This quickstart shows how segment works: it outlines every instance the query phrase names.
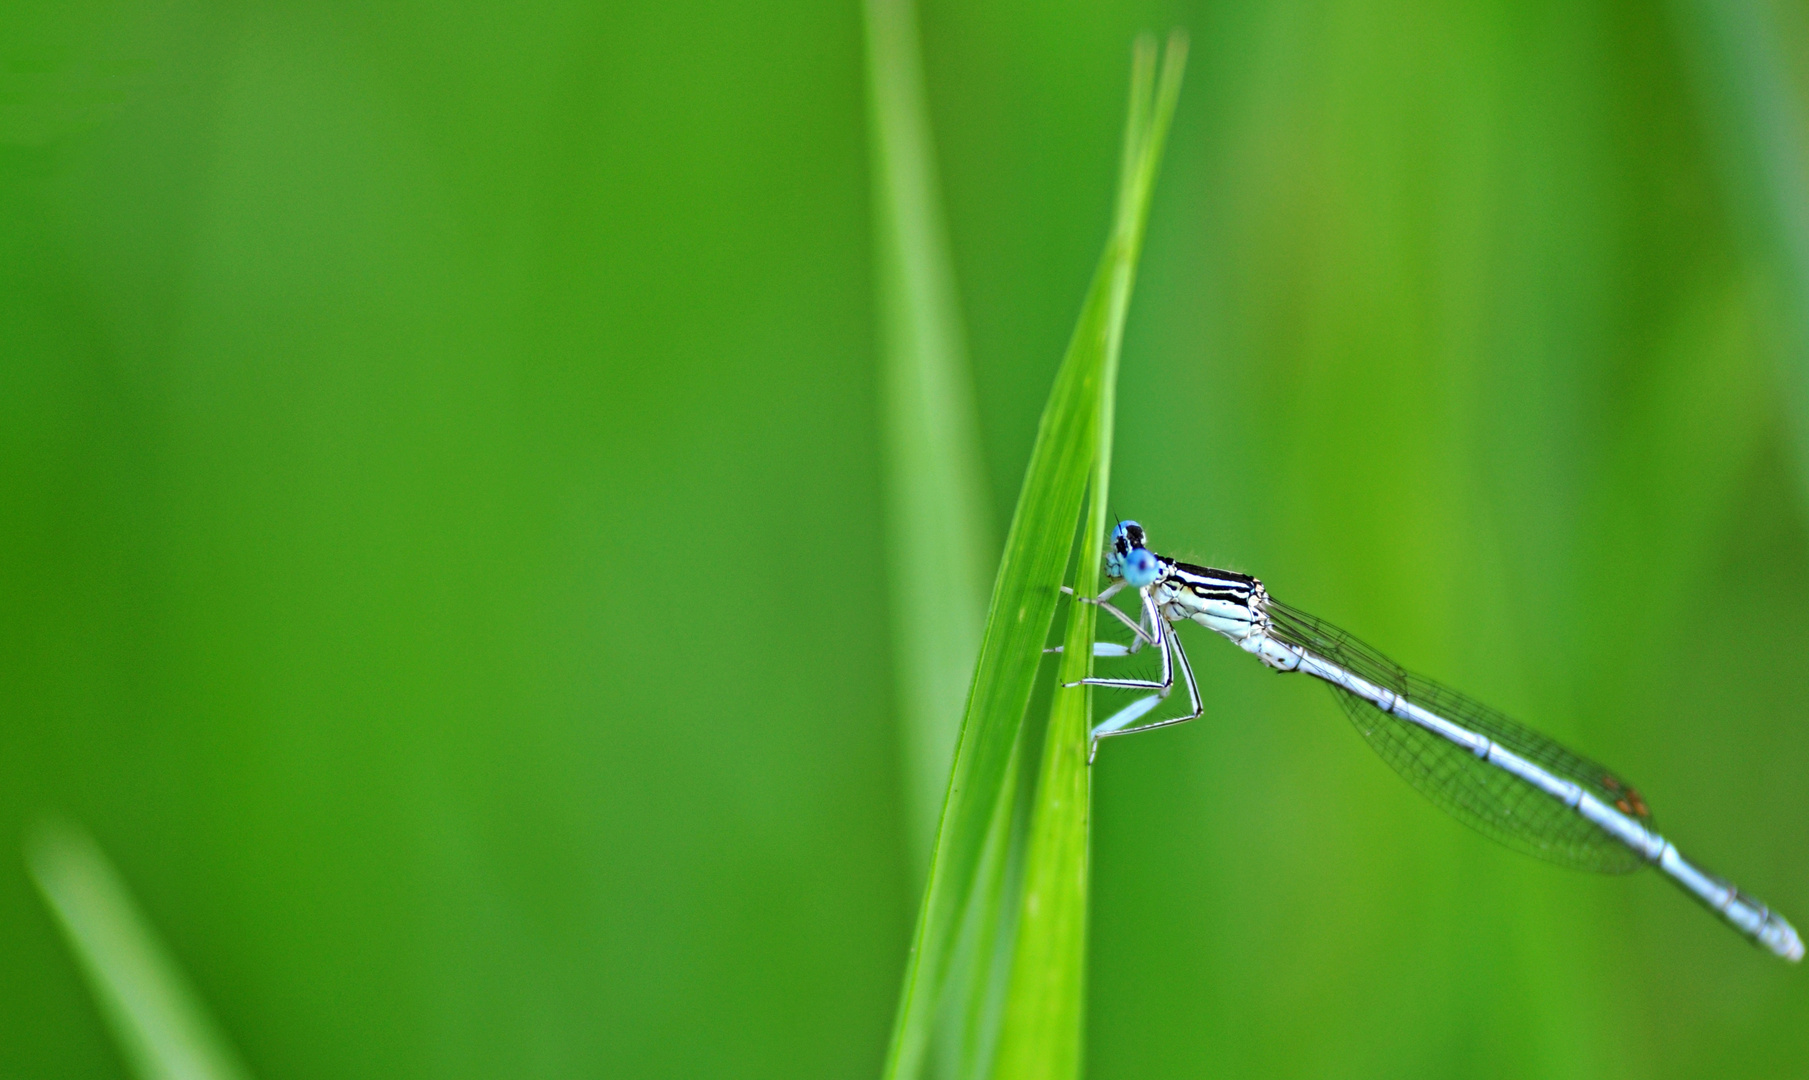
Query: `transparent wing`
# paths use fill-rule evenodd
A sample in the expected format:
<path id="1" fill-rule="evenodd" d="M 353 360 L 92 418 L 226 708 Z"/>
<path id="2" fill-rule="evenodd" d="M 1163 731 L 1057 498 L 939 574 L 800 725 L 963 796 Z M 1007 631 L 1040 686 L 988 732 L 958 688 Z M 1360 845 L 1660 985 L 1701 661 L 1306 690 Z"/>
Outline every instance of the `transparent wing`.
<path id="1" fill-rule="evenodd" d="M 1370 746 L 1414 787 L 1459 820 L 1517 850 L 1570 867 L 1605 873 L 1626 873 L 1645 865 L 1639 855 L 1553 797 L 1426 729 L 1378 709 L 1369 702 L 1333 686 L 1341 706 Z M 1612 772 L 1490 708 L 1440 684 L 1408 672 L 1350 634 L 1301 611 L 1270 600 L 1271 634 L 1285 643 L 1301 647 L 1462 726 L 1481 733 L 1507 749 L 1574 783 L 1653 829 L 1650 812 L 1636 790 Z"/>

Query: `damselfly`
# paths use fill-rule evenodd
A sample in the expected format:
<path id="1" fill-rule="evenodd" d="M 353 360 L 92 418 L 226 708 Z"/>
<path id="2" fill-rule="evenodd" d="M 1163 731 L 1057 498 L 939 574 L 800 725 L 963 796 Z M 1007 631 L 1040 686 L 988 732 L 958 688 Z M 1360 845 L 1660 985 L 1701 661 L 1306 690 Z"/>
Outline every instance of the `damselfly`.
<path id="1" fill-rule="evenodd" d="M 1411 784 L 1452 815 L 1511 847 L 1573 868 L 1621 874 L 1651 863 L 1744 935 L 1790 961 L 1800 961 L 1805 949 L 1793 926 L 1754 898 L 1686 860 L 1656 829 L 1641 793 L 1616 774 L 1462 694 L 1408 672 L 1349 634 L 1268 596 L 1261 582 L 1247 575 L 1177 562 L 1149 551 L 1140 525 L 1125 520 L 1112 532 L 1105 563 L 1111 583 L 1092 601 L 1129 627 L 1135 636 L 1130 646 L 1098 641 L 1095 656 L 1127 656 L 1149 645 L 1160 656 L 1160 675 L 1154 680 L 1098 678 L 1081 680 L 1089 685 L 1155 692 L 1130 704 L 1093 729 L 1089 762 L 1101 739 L 1183 723 L 1201 715 L 1203 704 L 1188 658 L 1170 623 L 1192 621 L 1221 634 L 1277 671 L 1305 673 L 1328 683 L 1366 741 Z M 1186 714 L 1140 724 L 1172 691 L 1177 667 L 1189 701 Z M 1137 621 L 1106 601 L 1128 586 L 1140 599 Z"/>

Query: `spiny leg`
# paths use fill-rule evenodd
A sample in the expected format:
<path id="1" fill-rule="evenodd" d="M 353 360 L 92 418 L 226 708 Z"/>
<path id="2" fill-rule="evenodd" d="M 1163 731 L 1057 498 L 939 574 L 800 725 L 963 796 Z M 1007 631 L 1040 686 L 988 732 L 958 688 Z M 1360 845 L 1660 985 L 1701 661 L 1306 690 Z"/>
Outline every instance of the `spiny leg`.
<path id="1" fill-rule="evenodd" d="M 1177 632 L 1171 630 L 1164 643 L 1167 648 L 1172 648 L 1178 660 L 1190 702 L 1188 714 L 1138 726 L 1130 725 L 1153 709 L 1167 695 L 1166 691 L 1133 703 L 1093 729 L 1090 739 L 1088 760 L 1089 766 L 1096 755 L 1100 738 L 1147 731 L 1187 722 L 1202 716 L 1203 704 L 1191 665 Z"/>
<path id="2" fill-rule="evenodd" d="M 1124 729 L 1161 704 L 1166 695 L 1158 693 L 1137 700 L 1095 727 L 1090 734 L 1089 740 L 1088 765 L 1092 763 L 1096 755 L 1100 739 L 1113 735 L 1124 733 Z M 1143 730 L 1138 727 L 1130 730 Z"/>
<path id="3" fill-rule="evenodd" d="M 1111 583 L 1095 597 L 1088 599 L 1088 602 L 1105 602 L 1127 587 L 1128 583 L 1122 580 L 1118 580 Z M 1074 595 L 1074 590 L 1068 586 L 1063 586 L 1062 591 Z"/>
<path id="4" fill-rule="evenodd" d="M 1096 597 L 1079 597 L 1070 586 L 1062 586 L 1060 591 L 1075 597 L 1078 602 L 1095 604 L 1117 619 L 1132 631 L 1135 636 L 1133 643 L 1127 647 L 1107 642 L 1094 642 L 1093 656 L 1121 657 L 1133 654 L 1147 644 L 1153 644 L 1155 640 L 1146 628 L 1148 611 L 1141 613 L 1140 619 L 1134 622 L 1117 607 L 1105 602 L 1127 585 L 1121 580 L 1109 586 Z M 1064 647 L 1060 645 L 1044 649 L 1044 653 L 1061 653 Z"/>
<path id="5" fill-rule="evenodd" d="M 1164 702 L 1172 689 L 1173 681 L 1170 660 L 1171 639 L 1173 635 L 1172 630 L 1167 634 L 1158 633 L 1158 648 L 1162 649 L 1163 679 L 1159 682 L 1135 682 L 1131 680 L 1087 680 L 1088 682 L 1123 688 L 1149 688 L 1158 692 L 1132 702 L 1092 729 L 1089 739 L 1088 764 L 1096 755 L 1099 738 L 1131 725 Z"/>
<path id="6" fill-rule="evenodd" d="M 1165 624 L 1146 590 L 1139 590 L 1144 615 L 1149 621 L 1152 630 L 1151 643 L 1159 648 L 1161 659 L 1161 676 L 1159 680 L 1111 679 L 1089 677 L 1075 682 L 1061 684 L 1066 688 L 1081 685 L 1089 685 L 1125 689 L 1150 689 L 1159 691 L 1161 697 L 1166 697 L 1173 684 L 1173 673 L 1169 651 L 1164 645 L 1166 638 L 1171 636 L 1164 628 Z"/>
<path id="7" fill-rule="evenodd" d="M 1118 607 L 1104 602 L 1105 594 L 1091 601 L 1118 620 L 1134 634 L 1134 639 L 1126 653 L 1134 653 L 1147 644 L 1154 644 L 1156 639 L 1149 627 L 1152 605 L 1141 602 L 1146 598 L 1140 590 L 1139 618 L 1134 621 Z"/>

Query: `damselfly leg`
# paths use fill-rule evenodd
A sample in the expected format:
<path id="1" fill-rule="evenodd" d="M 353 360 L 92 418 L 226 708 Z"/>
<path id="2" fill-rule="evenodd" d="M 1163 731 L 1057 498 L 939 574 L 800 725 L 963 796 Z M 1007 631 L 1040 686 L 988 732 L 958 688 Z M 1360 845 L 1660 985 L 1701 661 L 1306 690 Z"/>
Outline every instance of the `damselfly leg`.
<path id="1" fill-rule="evenodd" d="M 1164 635 L 1166 644 L 1173 652 L 1189 697 L 1189 709 L 1185 714 L 1133 726 L 1134 722 L 1155 708 L 1167 695 L 1166 691 L 1134 703 L 1095 727 L 1092 733 L 1089 749 L 1089 765 L 1096 754 L 1099 740 L 1107 737 L 1143 732 L 1176 725 L 1198 718 L 1203 714 L 1203 704 L 1189 660 L 1177 634 L 1170 631 Z M 1097 680 L 1086 680 L 1091 684 Z"/>
<path id="2" fill-rule="evenodd" d="M 1122 581 L 1110 586 L 1094 598 L 1076 596 L 1074 590 L 1068 586 L 1061 586 L 1061 592 L 1075 598 L 1078 602 L 1094 604 L 1117 619 L 1133 632 L 1135 638 L 1129 646 L 1111 642 L 1096 641 L 1093 646 L 1093 656 L 1098 657 L 1124 657 L 1135 653 L 1147 644 L 1153 644 L 1155 639 L 1146 627 L 1149 623 L 1147 610 L 1139 621 L 1133 621 L 1120 609 L 1106 602 L 1126 586 Z M 1063 646 L 1059 645 L 1043 649 L 1045 653 L 1063 653 Z"/>
<path id="3" fill-rule="evenodd" d="M 1127 656 L 1147 641 L 1160 651 L 1161 673 L 1157 680 L 1089 678 L 1062 685 L 1066 688 L 1087 685 L 1118 689 L 1146 689 L 1156 692 L 1133 702 L 1093 728 L 1089 745 L 1089 764 L 1096 755 L 1099 739 L 1171 726 L 1197 718 L 1203 713 L 1203 706 L 1192 669 L 1178 636 L 1168 629 L 1147 589 L 1138 589 L 1141 617 L 1134 625 L 1127 615 L 1113 605 L 1102 603 L 1123 583 L 1116 583 L 1094 601 L 1137 633 L 1137 640 L 1129 647 L 1115 647 L 1113 651 L 1102 651 L 1098 642 L 1093 653 L 1097 656 Z M 1135 723 L 1164 702 L 1174 687 L 1174 669 L 1178 664 L 1190 700 L 1187 714 L 1140 725 Z"/>

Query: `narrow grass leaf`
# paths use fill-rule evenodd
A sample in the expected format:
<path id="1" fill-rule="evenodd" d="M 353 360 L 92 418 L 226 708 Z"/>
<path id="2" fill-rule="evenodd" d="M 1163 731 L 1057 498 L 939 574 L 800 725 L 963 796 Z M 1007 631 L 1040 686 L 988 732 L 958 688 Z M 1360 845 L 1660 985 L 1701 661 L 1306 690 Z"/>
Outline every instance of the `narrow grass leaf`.
<path id="1" fill-rule="evenodd" d="M 1799 481 L 1809 485 L 1809 117 L 1793 84 L 1778 19 L 1767 0 L 1675 0 L 1684 32 L 1680 36 L 1696 63 L 1697 79 L 1722 177 L 1745 248 L 1765 264 L 1777 282 L 1777 299 L 1785 344 L 1782 375 L 1796 443 Z"/>
<path id="2" fill-rule="evenodd" d="M 1091 724 L 1091 688 L 1058 690 L 1052 707 L 1030 827 L 1021 907 L 995 1076 L 1012 1080 L 1067 1080 L 1079 1076 L 1082 1064 L 1089 859 L 1088 737 Z M 1155 89 L 1155 40 L 1140 40 L 1136 52 L 1113 232 L 1098 269 L 1089 302 L 1069 349 L 1102 372 L 1096 407 L 1092 486 L 1075 579 L 1077 593 L 1097 595 L 1108 504 L 1116 381 L 1123 332 L 1154 181 L 1184 69 L 1187 39 L 1178 31 L 1170 36 L 1159 87 Z M 1071 604 L 1058 679 L 1065 684 L 1091 674 L 1095 605 Z"/>
<path id="3" fill-rule="evenodd" d="M 937 170 L 924 90 L 914 7 L 910 0 L 865 0 L 875 280 L 879 317 L 887 544 L 893 648 L 914 874 L 921 876 L 927 867 L 985 615 L 986 578 L 997 552 L 988 516 L 975 403 L 936 176 Z"/>
<path id="4" fill-rule="evenodd" d="M 106 858 L 91 838 L 71 825 L 41 824 L 26 841 L 26 859 L 30 873 L 59 923 L 122 1054 L 142 1080 L 243 1080 L 250 1075 L 219 1031 Z"/>
<path id="5" fill-rule="evenodd" d="M 1099 373 L 1077 361 L 1063 363 L 1045 408 L 995 584 L 904 979 L 884 1075 L 897 1078 L 918 1077 L 960 929 L 974 889 L 1020 727 L 1052 621 L 1088 477 Z"/>
<path id="6" fill-rule="evenodd" d="M 1015 900 L 1021 880 L 1030 789 L 1022 780 L 1022 764 L 1033 752 L 1032 736 L 1038 734 L 1032 725 L 1021 725 L 996 805 L 991 830 L 971 896 L 955 960 L 948 977 L 934 1037 L 935 1053 L 928 1074 L 965 1080 L 988 1075 L 1004 1004 L 1017 911 Z"/>
<path id="7" fill-rule="evenodd" d="M 944 999 L 964 923 L 998 924 L 999 910 L 983 910 L 987 896 L 997 905 L 1018 903 L 1007 891 L 987 888 L 997 880 L 985 874 L 989 838 L 996 835 L 1000 800 L 1013 794 L 1006 781 L 1072 549 L 1086 488 L 1099 463 L 1100 409 L 1109 353 L 1115 345 L 1131 280 L 1120 264 L 1135 256 L 1135 243 L 1126 244 L 1125 206 L 1138 205 L 1132 217 L 1141 222 L 1148 191 L 1133 200 L 1121 192 L 1119 219 L 1045 406 L 995 582 L 906 971 L 885 1070 L 887 1078 L 920 1077 Z M 1143 103 L 1133 117 L 1147 117 L 1151 63 L 1146 57 L 1140 68 Z M 1146 146 L 1147 134 L 1127 134 L 1127 145 Z M 976 994 L 966 1007 L 981 1010 L 986 1003 Z M 1008 998 L 1003 1011 L 1009 1017 L 1015 1005 Z"/>

